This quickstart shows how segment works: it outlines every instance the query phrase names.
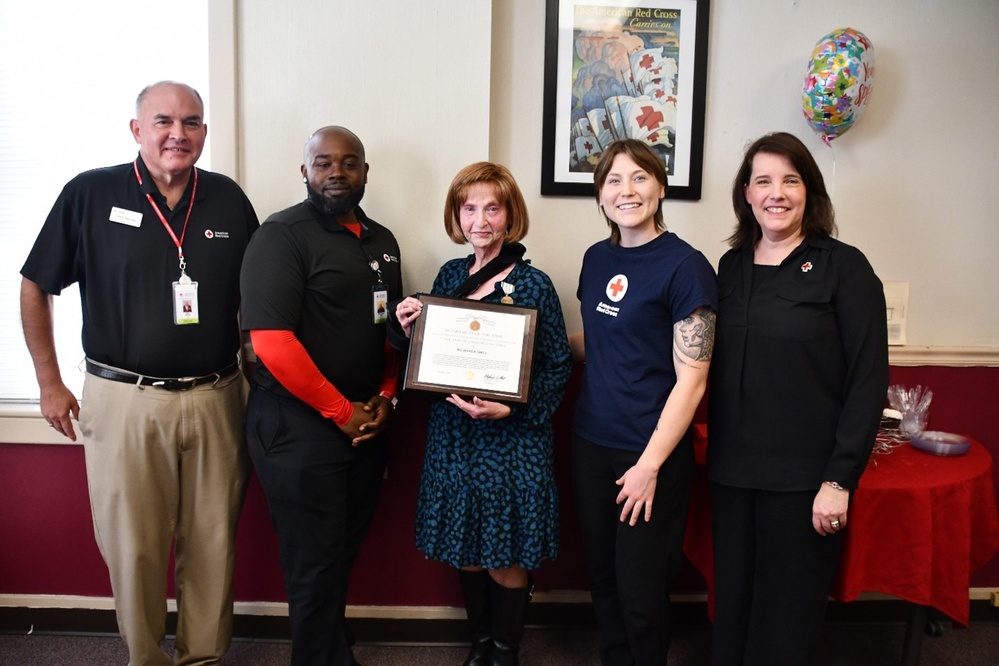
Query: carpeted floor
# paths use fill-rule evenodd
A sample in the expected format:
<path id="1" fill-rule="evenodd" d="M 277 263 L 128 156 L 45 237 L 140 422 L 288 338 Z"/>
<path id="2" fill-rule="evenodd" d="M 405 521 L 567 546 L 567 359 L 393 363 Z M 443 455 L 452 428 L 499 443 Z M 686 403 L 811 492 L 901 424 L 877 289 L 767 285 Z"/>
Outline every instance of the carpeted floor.
<path id="1" fill-rule="evenodd" d="M 24 635 L 0 635 L 0 666 L 113 666 L 127 664 L 127 653 L 118 636 Z M 883 666 L 900 663 L 905 627 L 901 624 L 851 623 L 828 623 L 824 633 L 821 666 Z M 966 629 L 946 628 L 942 636 L 923 638 L 921 666 L 983 666 L 999 664 L 999 622 L 974 623 Z M 525 633 L 520 662 L 525 666 L 598 666 L 595 635 L 592 627 L 530 629 Z M 468 648 L 459 646 L 412 646 L 363 644 L 355 647 L 356 658 L 364 666 L 447 666 L 461 664 Z M 670 666 L 702 666 L 709 661 L 711 628 L 705 624 L 684 624 L 676 627 L 669 662 Z M 222 663 L 227 666 L 283 666 L 289 663 L 290 646 L 287 642 L 235 640 Z M 173 645 L 167 640 L 163 645 L 168 652 Z"/>

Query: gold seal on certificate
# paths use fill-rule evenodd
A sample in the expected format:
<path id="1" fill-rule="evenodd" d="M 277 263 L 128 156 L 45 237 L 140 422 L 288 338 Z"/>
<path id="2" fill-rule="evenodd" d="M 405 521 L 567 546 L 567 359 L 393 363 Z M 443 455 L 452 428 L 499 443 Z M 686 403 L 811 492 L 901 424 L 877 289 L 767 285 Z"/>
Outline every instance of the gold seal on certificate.
<path id="1" fill-rule="evenodd" d="M 424 307 L 413 329 L 404 388 L 477 397 L 508 402 L 527 403 L 529 391 L 538 313 L 536 309 L 427 295 L 419 295 Z"/>

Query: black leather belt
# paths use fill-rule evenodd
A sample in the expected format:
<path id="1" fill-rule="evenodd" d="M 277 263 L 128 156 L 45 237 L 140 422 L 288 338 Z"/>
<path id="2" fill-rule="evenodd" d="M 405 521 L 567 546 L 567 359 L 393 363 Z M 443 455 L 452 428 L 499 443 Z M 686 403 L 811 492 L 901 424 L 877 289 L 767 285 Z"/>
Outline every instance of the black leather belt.
<path id="1" fill-rule="evenodd" d="M 133 384 L 138 386 L 159 388 L 171 391 L 185 391 L 204 384 L 215 383 L 230 376 L 239 370 L 238 360 L 215 373 L 197 377 L 167 378 L 152 377 L 108 368 L 94 363 L 87 359 L 86 364 L 86 372 L 105 379 L 114 381 Z"/>

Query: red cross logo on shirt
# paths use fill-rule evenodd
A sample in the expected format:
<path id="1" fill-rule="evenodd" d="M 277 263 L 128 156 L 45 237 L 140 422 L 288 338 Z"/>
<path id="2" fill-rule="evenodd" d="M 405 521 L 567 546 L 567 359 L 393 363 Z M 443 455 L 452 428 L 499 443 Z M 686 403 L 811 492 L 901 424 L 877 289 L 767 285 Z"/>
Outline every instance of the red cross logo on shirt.
<path id="1" fill-rule="evenodd" d="M 806 272 L 810 271 L 813 267 L 812 263 L 810 262 L 805 262 L 801 267 L 802 272 Z"/>
<path id="2" fill-rule="evenodd" d="M 605 291 L 608 298 L 613 302 L 619 302 L 626 294 L 628 287 L 628 278 L 622 274 L 617 274 L 608 283 Z"/>

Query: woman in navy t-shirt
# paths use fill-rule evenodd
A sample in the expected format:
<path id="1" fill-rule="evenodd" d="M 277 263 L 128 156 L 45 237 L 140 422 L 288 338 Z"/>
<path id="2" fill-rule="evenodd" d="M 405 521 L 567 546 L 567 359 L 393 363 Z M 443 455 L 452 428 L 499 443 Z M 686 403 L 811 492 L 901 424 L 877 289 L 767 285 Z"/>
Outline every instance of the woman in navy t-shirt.
<path id="1" fill-rule="evenodd" d="M 717 294 L 714 271 L 702 254 L 665 229 L 661 208 L 667 185 L 664 163 L 651 147 L 640 141 L 626 140 L 612 143 L 603 154 L 594 174 L 597 201 L 610 227 L 610 238 L 594 245 L 585 252 L 578 289 L 585 335 L 573 338 L 574 353 L 586 363 L 581 394 L 577 402 L 573 428 L 573 476 L 586 555 L 591 593 L 597 618 L 602 664 L 661 665 L 666 663 L 669 644 L 669 587 L 679 567 L 694 459 L 688 427 L 705 390 L 714 337 Z"/>

